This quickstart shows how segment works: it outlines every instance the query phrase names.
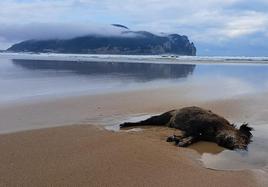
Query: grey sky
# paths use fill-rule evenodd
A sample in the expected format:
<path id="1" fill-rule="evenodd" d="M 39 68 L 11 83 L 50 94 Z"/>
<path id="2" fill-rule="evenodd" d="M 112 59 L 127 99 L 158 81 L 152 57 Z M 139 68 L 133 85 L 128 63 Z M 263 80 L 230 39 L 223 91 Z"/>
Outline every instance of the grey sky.
<path id="1" fill-rule="evenodd" d="M 198 0 L 144 0 L 140 1 L 136 0 L 63 0 L 0 0 L 0 49 L 5 48 L 16 42 L 31 38 L 68 37 L 97 32 L 112 34 L 118 32 L 108 25 L 114 23 L 124 24 L 134 30 L 146 30 L 154 32 L 162 32 L 183 34 L 189 36 L 190 40 L 194 41 L 198 49 L 198 54 L 203 55 L 258 55 L 267 56 L 268 46 L 268 0 Z"/>

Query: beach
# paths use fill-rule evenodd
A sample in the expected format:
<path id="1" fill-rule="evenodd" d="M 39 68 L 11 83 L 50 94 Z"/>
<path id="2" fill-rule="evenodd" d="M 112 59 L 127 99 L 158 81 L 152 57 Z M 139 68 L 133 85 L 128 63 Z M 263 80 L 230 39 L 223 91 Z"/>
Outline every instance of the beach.
<path id="1" fill-rule="evenodd" d="M 268 5 L 268 0 L 250 1 L 231 0 L 223 1 L 175 1 L 146 0 L 140 1 L 101 0 L 0 0 L 0 174 L 0 187 L 170 187 L 268 187 Z"/>
<path id="2" fill-rule="evenodd" d="M 0 186 L 267 186 L 268 156 L 267 136 L 268 130 L 267 99 L 268 87 L 268 68 L 262 58 L 242 59 L 227 59 L 217 58 L 203 59 L 179 58 L 179 62 L 156 57 L 118 56 L 114 57 L 104 56 L 91 56 L 75 57 L 62 55 L 50 56 L 24 54 L 22 59 L 17 59 L 21 55 L 7 56 L 1 56 L 0 71 Z M 232 151 L 224 149 L 211 142 L 199 142 L 186 148 L 180 148 L 166 142 L 167 137 L 180 131 L 163 127 L 147 127 L 124 130 L 119 130 L 119 124 L 128 121 L 138 121 L 173 109 L 177 109 L 188 106 L 199 106 L 213 111 L 238 126 L 245 122 L 254 128 L 253 135 L 253 141 L 249 146 L 247 151 Z"/>
<path id="3" fill-rule="evenodd" d="M 95 96 L 84 96 L 37 102 L 26 102 L 8 106 L 2 106 L 0 114 L 1 123 L 5 122 L 9 127 L 13 124 L 19 124 L 23 127 L 27 122 L 45 124 L 51 124 L 37 127 L 42 129 L 0 134 L 0 148 L 1 152 L 0 159 L 0 185 L 5 186 L 15 186 L 20 185 L 29 186 L 68 185 L 91 186 L 198 186 L 262 186 L 253 171 L 248 170 L 234 171 L 221 171 L 206 169 L 198 159 L 200 155 L 194 149 L 186 148 L 180 148 L 165 142 L 165 138 L 172 134 L 174 130 L 163 128 L 149 128 L 139 132 L 121 132 L 107 131 L 99 124 L 93 123 L 92 119 L 105 118 L 115 118 L 140 113 L 159 113 L 174 108 L 195 105 L 211 109 L 229 119 L 236 120 L 243 116 L 252 115 L 256 105 L 259 109 L 264 106 L 267 99 L 264 94 L 257 97 L 249 96 L 211 102 L 202 102 L 194 100 L 187 100 L 182 97 L 178 97 L 178 93 L 174 87 L 164 89 L 147 90 Z M 259 114 L 255 119 L 267 120 L 265 115 Z M 70 124 L 71 120 L 77 119 L 76 123 Z M 65 119 L 69 126 L 64 126 Z M 215 144 L 213 149 L 218 149 Z M 13 126 L 13 130 L 19 128 Z"/>

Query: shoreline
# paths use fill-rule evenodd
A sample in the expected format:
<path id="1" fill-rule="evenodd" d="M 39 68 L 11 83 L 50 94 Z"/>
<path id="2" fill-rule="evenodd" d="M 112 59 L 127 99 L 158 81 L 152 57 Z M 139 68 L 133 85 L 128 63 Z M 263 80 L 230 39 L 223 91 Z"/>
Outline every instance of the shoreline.
<path id="1" fill-rule="evenodd" d="M 196 88 L 185 87 L 184 89 L 175 87 L 165 87 L 163 88 L 152 88 L 140 90 L 124 91 L 124 92 L 94 95 L 86 95 L 70 96 L 51 98 L 39 98 L 20 101 L 7 103 L 0 106 L 0 117 L 2 124 L 0 127 L 0 134 L 33 129 L 43 128 L 80 123 L 88 124 L 89 123 L 97 123 L 102 122 L 101 119 L 107 119 L 111 118 L 124 120 L 128 117 L 139 114 L 157 114 L 174 109 L 181 108 L 187 106 L 198 106 L 209 109 L 225 117 L 232 122 L 244 122 L 244 120 L 254 125 L 264 124 L 268 121 L 268 117 L 265 112 L 268 101 L 267 93 L 253 94 L 222 99 L 208 100 L 201 100 L 203 99 L 192 95 L 188 96 L 188 93 L 196 92 Z"/>
<path id="2" fill-rule="evenodd" d="M 165 184 L 171 186 L 194 186 L 198 185 L 205 186 L 257 186 L 256 172 L 250 170 L 240 171 L 218 171 L 204 168 L 196 158 L 197 152 L 187 148 L 178 148 L 165 142 L 165 138 L 175 130 L 158 130 L 153 128 L 139 132 L 112 132 L 103 129 L 105 123 L 101 120 L 106 119 L 126 120 L 123 118 L 136 114 L 152 114 L 164 112 L 171 109 L 194 105 L 210 109 L 214 112 L 224 116 L 229 120 L 239 122 L 251 115 L 251 123 L 255 121 L 260 123 L 268 121 L 268 116 L 264 113 L 268 102 L 267 93 L 249 95 L 233 98 L 229 98 L 220 100 L 204 101 L 194 97 L 187 97 L 187 93 L 194 91 L 190 89 L 179 89 L 172 87 L 164 89 L 160 88 L 101 95 L 57 98 L 49 100 L 19 103 L 12 105 L 0 107 L 1 132 L 21 128 L 21 132 L 9 132 L 0 134 L 0 161 L 0 184 L 17 185 L 21 182 L 26 185 L 55 184 L 61 185 L 74 184 L 98 186 L 100 185 L 125 186 L 133 183 L 133 186 L 142 184 L 161 186 Z M 263 112 L 256 113 L 256 109 Z M 131 173 L 126 172 L 130 169 Z"/>
<path id="3" fill-rule="evenodd" d="M 35 60 L 51 60 L 70 61 L 77 62 L 75 61 L 90 62 L 102 62 L 125 63 L 143 63 L 166 64 L 184 64 L 217 65 L 251 65 L 255 66 L 260 65 L 268 65 L 268 57 L 225 57 L 217 56 L 213 57 L 203 56 L 190 56 L 168 55 L 111 55 L 89 54 L 72 54 L 42 53 L 38 54 L 20 53 L 0 53 L 4 57 L 15 57 L 12 59 Z"/>

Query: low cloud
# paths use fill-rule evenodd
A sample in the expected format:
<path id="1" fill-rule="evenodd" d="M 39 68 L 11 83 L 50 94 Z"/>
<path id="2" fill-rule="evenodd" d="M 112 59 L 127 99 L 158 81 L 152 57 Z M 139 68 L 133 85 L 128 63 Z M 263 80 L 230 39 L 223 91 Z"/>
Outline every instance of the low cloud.
<path id="1" fill-rule="evenodd" d="M 0 26 L 0 42 L 2 46 L 6 48 L 12 44 L 16 42 L 33 39 L 68 39 L 73 38 L 79 36 L 91 35 L 108 36 L 132 37 L 138 36 L 138 34 L 125 32 L 127 29 L 110 25 L 98 24 L 94 23 L 82 24 L 76 23 L 78 24 L 70 23 L 32 23 L 28 24 L 14 25 L 7 24 Z"/>
<path id="2" fill-rule="evenodd" d="M 63 23 L 29 23 L 31 24 L 11 25 L 3 25 L 0 29 L 0 36 L 9 40 L 15 40 L 38 39 L 63 39 L 90 34 L 107 35 L 116 36 L 121 34 L 124 29 L 110 25 L 103 25 L 91 23 L 92 24 L 83 24 Z"/>

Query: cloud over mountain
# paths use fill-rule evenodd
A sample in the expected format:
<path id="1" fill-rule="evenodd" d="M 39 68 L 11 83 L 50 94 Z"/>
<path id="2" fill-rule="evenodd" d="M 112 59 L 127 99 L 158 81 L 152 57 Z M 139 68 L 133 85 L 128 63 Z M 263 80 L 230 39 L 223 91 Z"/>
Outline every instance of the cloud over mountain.
<path id="1" fill-rule="evenodd" d="M 249 47 L 254 50 L 259 50 L 264 48 L 268 49 L 268 39 L 268 1 L 264 0 L 246 1 L 248 0 L 204 0 L 200 1 L 192 0 L 185 1 L 179 0 L 171 0 L 163 2 L 162 0 L 145 0 L 141 1 L 127 0 L 123 1 L 119 0 L 104 0 L 100 1 L 96 0 L 49 0 L 45 1 L 37 0 L 2 0 L 0 3 L 0 49 L 3 44 L 7 45 L 18 41 L 22 39 L 33 38 L 36 36 L 69 36 L 94 30 L 96 25 L 107 25 L 111 23 L 121 23 L 125 24 L 134 30 L 146 30 L 158 33 L 163 32 L 174 33 L 178 33 L 186 35 L 198 45 L 203 47 L 199 50 L 201 54 L 208 54 L 207 51 L 211 54 L 215 52 L 220 55 L 219 50 L 222 46 L 228 47 L 232 42 L 241 48 L 229 55 L 237 53 L 247 52 Z M 259 45 L 255 40 L 260 40 L 261 36 L 263 43 Z M 60 28 L 55 27 L 60 24 Z M 244 45 L 240 45 L 241 40 Z M 105 29 L 99 29 L 105 32 Z"/>

